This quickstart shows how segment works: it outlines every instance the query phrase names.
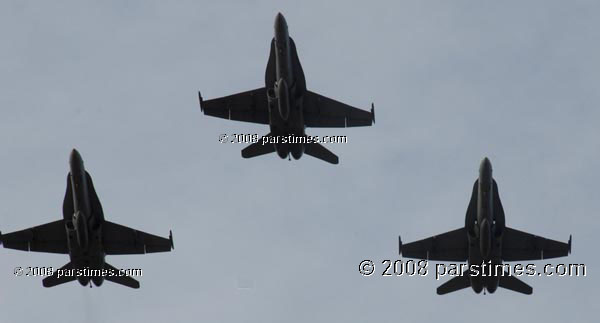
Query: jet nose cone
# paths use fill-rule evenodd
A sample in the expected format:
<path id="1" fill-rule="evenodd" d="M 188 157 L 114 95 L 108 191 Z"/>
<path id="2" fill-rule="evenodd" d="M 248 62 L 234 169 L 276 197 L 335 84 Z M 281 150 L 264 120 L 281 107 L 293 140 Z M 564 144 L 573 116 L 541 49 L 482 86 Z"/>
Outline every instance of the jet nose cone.
<path id="1" fill-rule="evenodd" d="M 80 164 L 82 160 L 81 156 L 77 150 L 75 149 L 73 149 L 70 156 L 70 164 Z"/>
<path id="2" fill-rule="evenodd" d="M 480 172 L 483 173 L 491 173 L 492 171 L 492 166 L 490 161 L 486 156 L 482 161 L 480 165 Z"/>
<path id="3" fill-rule="evenodd" d="M 276 17 L 274 26 L 275 30 L 284 30 L 287 28 L 287 24 L 285 19 L 283 15 L 279 12 Z"/>

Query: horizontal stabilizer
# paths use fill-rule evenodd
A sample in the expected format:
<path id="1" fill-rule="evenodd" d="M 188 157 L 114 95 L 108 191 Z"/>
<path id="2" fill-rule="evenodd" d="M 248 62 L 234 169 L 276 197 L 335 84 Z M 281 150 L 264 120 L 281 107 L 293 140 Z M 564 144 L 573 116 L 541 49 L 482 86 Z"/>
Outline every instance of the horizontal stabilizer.
<path id="1" fill-rule="evenodd" d="M 140 286 L 139 282 L 133 278 L 129 276 L 118 276 L 119 270 L 115 268 L 111 265 L 107 263 L 104 264 L 105 269 L 110 270 L 108 271 L 114 273 L 114 275 L 107 275 L 106 274 L 105 279 L 114 283 L 120 284 L 131 288 L 138 289 Z"/>
<path id="2" fill-rule="evenodd" d="M 70 272 L 73 268 L 70 262 L 69 262 L 58 270 L 55 271 L 52 276 L 49 276 L 43 279 L 42 283 L 44 287 L 53 287 L 57 285 L 73 281 L 77 279 L 77 275 L 65 275 L 65 272 L 69 270 Z M 59 273 L 61 274 L 61 277 L 58 277 Z"/>
<path id="3" fill-rule="evenodd" d="M 466 288 L 471 286 L 470 281 L 470 277 L 467 269 L 461 276 L 457 276 L 451 279 L 437 288 L 437 294 L 442 295 L 462 289 Z"/>
<path id="4" fill-rule="evenodd" d="M 517 278 L 513 276 L 510 276 L 508 272 L 504 272 L 504 276 L 500 277 L 499 283 L 499 287 L 500 287 L 524 294 L 531 295 L 532 293 L 532 287 Z"/>
<path id="5" fill-rule="evenodd" d="M 243 149 L 241 153 L 243 158 L 250 158 L 255 157 L 266 154 L 272 153 L 276 151 L 275 146 L 275 145 L 271 143 L 263 144 L 262 140 L 255 143 L 254 143 Z M 270 136 L 270 134 L 269 133 L 266 137 Z"/>
<path id="6" fill-rule="evenodd" d="M 325 161 L 334 164 L 338 164 L 339 160 L 337 156 L 320 144 L 316 143 L 308 143 L 304 145 L 306 154 Z"/>

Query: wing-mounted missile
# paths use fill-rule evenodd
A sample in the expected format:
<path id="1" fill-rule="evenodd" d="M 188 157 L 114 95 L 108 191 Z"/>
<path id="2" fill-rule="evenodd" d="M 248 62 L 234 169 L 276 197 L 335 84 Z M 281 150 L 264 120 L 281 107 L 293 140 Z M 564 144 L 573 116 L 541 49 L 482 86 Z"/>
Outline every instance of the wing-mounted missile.
<path id="1" fill-rule="evenodd" d="M 174 251 L 174 244 L 173 239 L 172 232 L 170 229 L 169 235 L 169 239 L 172 251 L 173 249 Z"/>
<path id="2" fill-rule="evenodd" d="M 401 236 L 398 237 L 399 254 L 400 255 L 402 255 L 402 243 Z"/>
<path id="3" fill-rule="evenodd" d="M 375 123 L 375 116 L 374 107 L 374 103 L 372 103 L 371 106 L 371 110 L 372 122 Z"/>
<path id="4" fill-rule="evenodd" d="M 203 111 L 203 99 L 201 95 L 201 93 L 202 92 L 198 91 L 199 102 L 201 111 Z"/>

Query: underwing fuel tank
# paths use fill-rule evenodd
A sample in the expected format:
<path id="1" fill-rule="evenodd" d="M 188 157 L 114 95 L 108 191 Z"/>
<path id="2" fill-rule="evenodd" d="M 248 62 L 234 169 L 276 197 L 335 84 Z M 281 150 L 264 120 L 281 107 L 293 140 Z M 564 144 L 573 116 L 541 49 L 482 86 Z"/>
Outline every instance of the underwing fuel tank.
<path id="1" fill-rule="evenodd" d="M 483 219 L 480 226 L 480 250 L 481 254 L 484 259 L 488 259 L 491 247 L 491 230 L 490 225 L 487 219 Z"/>
<path id="2" fill-rule="evenodd" d="M 84 215 L 79 211 L 73 215 L 73 225 L 75 229 L 78 243 L 83 250 L 87 249 L 88 241 L 88 231 L 86 219 Z"/>

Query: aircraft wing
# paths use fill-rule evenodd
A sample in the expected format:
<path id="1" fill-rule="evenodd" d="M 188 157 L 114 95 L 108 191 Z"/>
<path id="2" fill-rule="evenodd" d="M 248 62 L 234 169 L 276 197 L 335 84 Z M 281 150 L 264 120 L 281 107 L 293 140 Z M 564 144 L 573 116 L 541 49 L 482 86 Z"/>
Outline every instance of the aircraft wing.
<path id="1" fill-rule="evenodd" d="M 269 114 L 268 102 L 266 88 L 262 88 L 204 101 L 199 92 L 200 106 L 205 115 L 217 117 L 232 120 L 249 122 L 263 124 L 269 124 L 270 119 Z"/>
<path id="2" fill-rule="evenodd" d="M 424 259 L 438 261 L 466 261 L 468 257 L 468 242 L 467 233 L 464 227 L 459 229 L 451 231 L 435 236 L 406 244 L 402 244 L 400 240 L 400 252 L 403 257 L 417 259 Z"/>
<path id="3" fill-rule="evenodd" d="M 169 238 L 165 238 L 150 234 L 121 225 L 107 221 L 102 224 L 103 244 L 104 250 L 107 255 L 130 254 L 140 254 L 169 251 L 173 248 L 172 235 L 169 236 Z"/>
<path id="4" fill-rule="evenodd" d="M 6 249 L 7 248 L 28 251 L 68 254 L 68 246 L 66 230 L 63 219 L 53 222 L 14 232 L 0 235 L 0 240 Z"/>
<path id="5" fill-rule="evenodd" d="M 536 260 L 566 256 L 571 252 L 571 237 L 568 243 L 565 243 L 541 237 L 521 231 L 506 227 L 504 233 L 502 249 L 502 260 L 507 261 Z"/>
<path id="6" fill-rule="evenodd" d="M 345 127 L 370 126 L 374 121 L 374 110 L 372 107 L 371 112 L 359 109 L 310 91 L 306 91 L 303 102 L 304 108 L 304 113 L 305 125 L 308 127 Z"/>

